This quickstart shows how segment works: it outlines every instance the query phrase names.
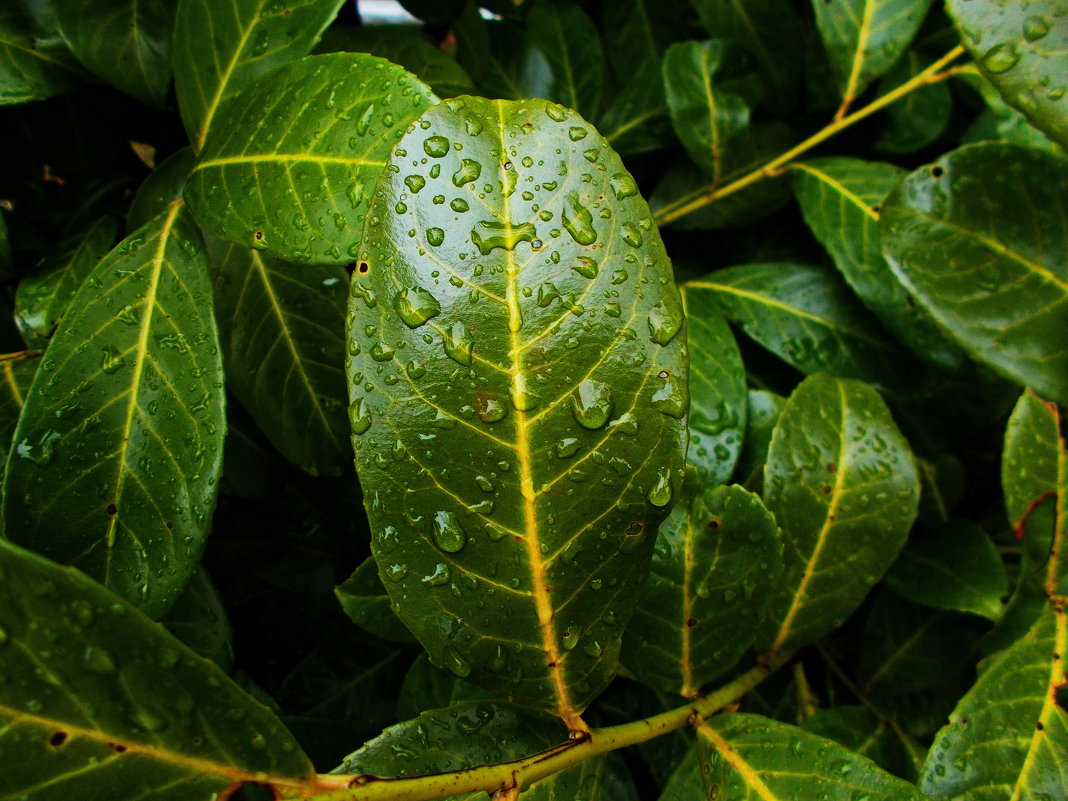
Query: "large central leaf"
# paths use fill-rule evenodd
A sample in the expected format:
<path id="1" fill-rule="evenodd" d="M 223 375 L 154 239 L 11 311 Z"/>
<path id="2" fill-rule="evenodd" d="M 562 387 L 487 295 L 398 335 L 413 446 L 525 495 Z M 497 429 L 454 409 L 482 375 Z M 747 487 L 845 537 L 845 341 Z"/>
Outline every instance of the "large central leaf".
<path id="1" fill-rule="evenodd" d="M 431 109 L 396 146 L 373 199 L 353 280 L 349 325 L 351 415 L 356 459 L 374 532 L 373 548 L 395 609 L 438 664 L 511 698 L 546 708 L 578 727 L 577 713 L 612 679 L 622 632 L 646 574 L 656 525 L 681 479 L 687 382 L 682 310 L 663 245 L 630 175 L 602 137 L 575 113 L 542 101 L 509 102 L 462 98 Z"/>

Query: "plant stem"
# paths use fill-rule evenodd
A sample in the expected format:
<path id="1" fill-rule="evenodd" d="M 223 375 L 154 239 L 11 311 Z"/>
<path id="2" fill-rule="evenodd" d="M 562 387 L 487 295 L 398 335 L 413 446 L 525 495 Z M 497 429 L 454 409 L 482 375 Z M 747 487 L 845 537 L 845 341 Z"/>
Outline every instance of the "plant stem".
<path id="1" fill-rule="evenodd" d="M 701 720 L 736 702 L 789 660 L 793 654 L 784 654 L 759 664 L 716 691 L 682 706 L 648 718 L 620 725 L 591 730 L 590 734 L 518 760 L 446 773 L 407 778 L 388 778 L 372 776 L 324 775 L 319 777 L 317 786 L 334 785 L 339 789 L 304 797 L 318 801 L 423 801 L 481 791 L 507 798 L 508 794 L 546 777 L 575 766 L 591 758 L 625 747 L 638 744 Z"/>
<path id="2" fill-rule="evenodd" d="M 816 133 L 757 169 L 721 187 L 714 187 L 691 194 L 662 209 L 656 218 L 657 226 L 663 226 L 731 194 L 739 191 L 761 180 L 778 175 L 789 162 L 853 124 L 888 106 L 917 89 L 947 79 L 953 72 L 941 72 L 946 66 L 965 52 L 963 45 L 958 45 L 937 61 L 904 83 L 855 112 L 834 120 Z"/>

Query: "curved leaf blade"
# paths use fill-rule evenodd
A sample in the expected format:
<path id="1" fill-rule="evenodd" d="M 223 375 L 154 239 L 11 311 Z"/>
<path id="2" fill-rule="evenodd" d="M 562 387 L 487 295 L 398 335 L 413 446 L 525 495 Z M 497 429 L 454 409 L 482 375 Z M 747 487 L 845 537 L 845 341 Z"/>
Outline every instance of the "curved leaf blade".
<path id="1" fill-rule="evenodd" d="M 259 78 L 290 60 L 307 55 L 336 14 L 344 0 L 295 0 L 282 4 L 259 0 L 179 0 L 174 27 L 174 66 L 175 88 L 183 123 L 195 152 L 202 149 L 207 135 L 223 102 Z"/>
<path id="2" fill-rule="evenodd" d="M 1068 163 L 1050 154 L 1006 143 L 990 143 L 963 147 L 912 173 L 887 198 L 879 218 L 882 246 L 898 279 L 951 337 L 971 355 L 1010 379 L 1032 387 L 1045 396 L 1068 403 L 1068 247 L 1062 235 L 1068 212 Z M 998 188 L 1008 180 L 1014 189 L 1010 198 Z"/>
<path id="3" fill-rule="evenodd" d="M 579 6 L 557 0 L 536 0 L 527 17 L 527 40 L 548 65 L 545 76 L 549 81 L 535 80 L 525 87 L 524 96 L 544 98 L 576 110 L 586 118 L 594 118 L 600 101 L 604 68 L 604 55 L 598 30 Z M 532 71 L 531 77 L 540 74 Z"/>
<path id="4" fill-rule="evenodd" d="M 32 17 L 13 3 L 0 10 L 0 106 L 43 99 L 62 93 L 82 83 L 86 76 L 57 32 L 42 30 Z"/>
<path id="5" fill-rule="evenodd" d="M 290 265 L 240 246 L 219 244 L 209 247 L 215 267 L 216 314 L 218 319 L 229 386 L 274 446 L 292 462 L 309 474 L 337 476 L 351 469 L 352 454 L 347 413 L 347 392 L 343 370 L 345 351 L 344 329 L 349 276 L 343 267 L 328 265 Z"/>
<path id="6" fill-rule="evenodd" d="M 84 570 L 155 617 L 168 610 L 194 572 L 209 527 L 220 470 L 224 431 L 222 371 L 203 244 L 198 230 L 180 201 L 128 238 L 97 264 L 75 295 L 40 367 L 17 427 L 5 477 L 3 515 L 8 536 L 16 542 Z"/>
<path id="7" fill-rule="evenodd" d="M 15 428 L 34 376 L 38 369 L 40 361 L 39 355 L 31 351 L 0 356 L 0 368 L 3 374 L 0 386 L 0 458 L 6 461 Z"/>
<path id="8" fill-rule="evenodd" d="M 163 627 L 198 654 L 215 662 L 223 672 L 229 673 L 233 667 L 234 655 L 233 636 L 228 616 L 224 604 L 206 570 L 201 567 L 196 572 L 183 593 L 160 622 Z"/>
<path id="9" fill-rule="evenodd" d="M 647 570 L 654 528 L 680 481 L 688 402 L 682 309 L 661 240 L 629 174 L 599 134 L 574 113 L 542 101 L 505 102 L 462 97 L 430 109 L 400 144 L 374 195 L 350 300 L 350 417 L 358 467 L 373 531 L 372 547 L 398 614 L 428 650 L 433 662 L 494 691 L 552 710 L 579 727 L 577 716 L 614 673 L 620 638 Z M 491 591 L 497 614 L 478 612 Z M 476 629 L 450 621 L 480 621 Z"/>
<path id="10" fill-rule="evenodd" d="M 757 496 L 736 485 L 704 489 L 701 483 L 694 480 L 659 529 L 651 572 L 624 641 L 623 662 L 639 680 L 657 689 L 695 698 L 702 687 L 732 667 L 753 642 L 774 584 L 782 572 L 782 542 L 774 519 Z"/>
<path id="11" fill-rule="evenodd" d="M 410 643 L 415 641 L 410 632 L 396 616 L 390 607 L 389 597 L 378 574 L 378 567 L 373 557 L 369 557 L 358 566 L 347 580 L 335 588 L 335 593 L 345 612 L 355 624 L 377 636 L 390 641 Z"/>
<path id="12" fill-rule="evenodd" d="M 947 8 L 961 34 L 962 41 L 985 75 L 997 88 L 1006 102 L 1020 111 L 1035 126 L 1068 150 L 1068 101 L 1064 94 L 1064 78 L 1068 65 L 1065 53 L 1068 46 L 1068 22 L 1061 0 L 1044 0 L 1023 4 L 1009 0 L 947 0 Z"/>
<path id="13" fill-rule="evenodd" d="M 182 148 L 157 165 L 141 185 L 130 207 L 127 217 L 126 230 L 130 232 L 142 226 L 163 211 L 172 202 L 181 198 L 187 177 L 196 162 L 196 156 L 191 147 Z"/>
<path id="14" fill-rule="evenodd" d="M 366 54 L 335 53 L 305 58 L 288 64 L 244 92 L 220 112 L 187 184 L 185 195 L 197 220 L 214 235 L 290 261 L 315 264 L 346 264 L 357 256 L 366 198 L 370 194 L 390 152 L 409 125 L 434 98 L 428 87 L 398 66 Z"/>
<path id="15" fill-rule="evenodd" d="M 905 541 L 918 509 L 919 482 L 910 448 L 877 392 L 860 382 L 819 374 L 805 379 L 787 401 L 775 429 L 764 471 L 764 500 L 782 529 L 785 546 L 785 575 L 756 643 L 761 649 L 775 652 L 813 642 L 847 617 L 890 566 Z"/>
<path id="16" fill-rule="evenodd" d="M 287 789 L 317 786 L 312 766 L 275 715 L 244 693 L 215 664 L 200 657 L 151 620 L 76 570 L 63 568 L 8 543 L 0 542 L 0 616 L 5 679 L 0 685 L 0 747 L 4 754 L 4 769 L 0 774 L 0 794 L 34 801 L 97 796 L 122 801 L 135 801 L 148 795 L 161 801 L 202 798 L 236 788 L 245 782 L 265 781 Z"/>

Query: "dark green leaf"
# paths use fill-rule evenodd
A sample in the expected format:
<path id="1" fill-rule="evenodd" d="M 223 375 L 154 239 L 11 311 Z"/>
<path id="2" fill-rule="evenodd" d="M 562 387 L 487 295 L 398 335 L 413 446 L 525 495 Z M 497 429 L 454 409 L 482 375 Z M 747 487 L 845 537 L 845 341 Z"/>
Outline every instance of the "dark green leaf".
<path id="1" fill-rule="evenodd" d="M 220 469 L 224 431 L 222 371 L 204 248 L 199 232 L 181 203 L 175 203 L 149 224 L 139 229 L 97 264 L 78 290 L 57 330 L 29 394 L 17 428 L 5 476 L 3 513 L 7 535 L 15 541 L 80 568 L 156 617 L 171 607 L 194 572 L 209 527 Z"/>
<path id="2" fill-rule="evenodd" d="M 884 74 L 899 58 L 919 29 L 932 0 L 835 0 L 831 2 L 813 0 L 812 5 L 817 26 L 844 104 L 848 104 L 865 90 L 869 83 Z"/>
<path id="3" fill-rule="evenodd" d="M 623 661 L 637 678 L 657 689 L 695 698 L 701 687 L 733 666 L 753 642 L 773 587 L 782 575 L 782 542 L 774 519 L 757 497 L 736 485 L 705 489 L 692 473 L 686 491 L 658 532 L 652 570 L 624 642 Z"/>
<path id="4" fill-rule="evenodd" d="M 702 484 L 707 487 L 725 483 L 732 474 L 741 451 L 748 401 L 745 382 L 745 373 L 737 343 L 721 313 L 712 292 L 687 284 L 681 287 L 682 302 L 688 321 L 687 333 L 690 356 L 690 381 L 689 444 L 687 462 L 698 470 Z"/>
<path id="5" fill-rule="evenodd" d="M 1065 97 L 1064 81 L 1068 63 L 1065 53 L 1068 45 L 1068 18 L 1063 0 L 1039 0 L 1025 4 L 1010 0 L 948 0 L 947 7 L 962 35 L 963 44 L 977 61 L 985 76 L 995 85 L 1006 101 L 1024 114 L 1030 122 L 1063 147 L 1068 148 L 1068 101 Z"/>
<path id="6" fill-rule="evenodd" d="M 457 58 L 485 96 L 518 99 L 523 96 L 522 75 L 525 71 L 545 72 L 550 68 L 543 58 L 531 57 L 530 45 L 523 30 L 508 22 L 489 23 L 481 17 L 478 7 L 474 2 L 468 2 L 462 15 L 451 29 L 457 40 Z"/>
<path id="7" fill-rule="evenodd" d="M 1068 247 L 1062 235 L 1068 213 L 1068 163 L 1049 154 L 1005 143 L 992 143 L 963 147 L 912 173 L 885 201 L 879 220 L 882 244 L 897 277 L 946 332 L 972 355 L 1007 377 L 1054 399 L 1068 402 Z"/>
<path id="8" fill-rule="evenodd" d="M 683 37 L 685 30 L 679 9 L 673 4 L 648 0 L 617 0 L 604 5 L 602 25 L 606 55 L 615 75 L 624 85 L 629 82 L 642 80 L 643 76 L 654 74 L 659 85 L 660 67 L 663 54 L 672 42 Z"/>
<path id="9" fill-rule="evenodd" d="M 89 225 L 67 237 L 58 244 L 55 252 L 43 260 L 37 271 L 19 282 L 15 302 L 16 322 L 25 341 L 30 348 L 44 349 L 66 312 L 74 294 L 84 280 L 114 245 L 119 228 L 119 220 L 110 214 L 98 218 Z"/>
<path id="10" fill-rule="evenodd" d="M 477 700 L 492 700 L 492 695 L 460 679 L 450 672 L 443 671 L 432 665 L 424 653 L 415 659 L 406 675 L 398 698 L 396 719 L 404 720 L 417 717 L 420 713 L 430 710 L 450 707 L 456 703 Z"/>
<path id="11" fill-rule="evenodd" d="M 350 469 L 352 456 L 346 411 L 344 319 L 349 278 L 343 267 L 328 265 L 292 265 L 239 246 L 213 242 L 210 247 L 215 274 L 216 309 L 229 388 L 250 412 L 273 445 L 296 465 L 312 475 L 340 475 Z"/>
<path id="12" fill-rule="evenodd" d="M 691 801 L 701 798 L 747 801 L 793 801 L 818 798 L 827 801 L 853 801 L 865 797 L 870 801 L 922 801 L 923 797 L 914 786 L 885 772 L 866 758 L 838 744 L 793 726 L 750 714 L 735 713 L 716 717 L 699 725 L 697 742 L 669 781 L 659 801 Z"/>
<path id="13" fill-rule="evenodd" d="M 40 360 L 38 354 L 27 352 L 8 354 L 0 358 L 0 368 L 3 372 L 3 380 L 0 384 L 0 457 L 6 462 L 14 431 L 28 391 L 39 366 Z"/>
<path id="14" fill-rule="evenodd" d="M 964 354 L 946 338 L 927 314 L 919 308 L 891 272 L 883 255 L 878 239 L 879 209 L 886 196 L 906 173 L 899 168 L 889 164 L 842 157 L 832 157 L 794 164 L 794 190 L 807 224 L 831 255 L 839 271 L 863 303 L 906 345 L 923 358 L 952 372 L 959 371 L 966 362 Z"/>
<path id="15" fill-rule="evenodd" d="M 622 155 L 636 154 L 665 147 L 671 142 L 671 130 L 660 72 L 659 61 L 654 67 L 625 83 L 613 94 L 599 121 L 598 126 L 611 146 Z"/>
<path id="16" fill-rule="evenodd" d="M 393 168 L 385 171 L 372 202 L 349 307 L 351 417 L 357 461 L 373 532 L 373 548 L 397 613 L 429 651 L 432 662 L 494 690 L 573 718 L 612 679 L 621 635 L 647 571 L 656 525 L 681 481 L 688 400 L 683 313 L 660 238 L 631 177 L 600 135 L 575 114 L 545 101 L 503 102 L 467 98 L 433 107 L 399 144 Z M 425 166 L 413 154 L 430 156 Z"/>
<path id="17" fill-rule="evenodd" d="M 231 398 L 227 402 L 227 434 L 224 447 L 224 469 L 221 485 L 221 493 L 246 498 L 264 497 L 276 490 L 277 469 L 281 462 L 280 456 L 270 445 L 249 413 L 238 403 Z"/>
<path id="18" fill-rule="evenodd" d="M 777 423 L 786 399 L 772 392 L 764 390 L 748 390 L 748 407 L 745 436 L 735 473 L 740 481 L 748 482 L 756 471 L 761 470 L 766 459 L 774 428 Z"/>
<path id="19" fill-rule="evenodd" d="M 765 502 L 783 530 L 786 572 L 757 643 L 764 650 L 778 651 L 812 642 L 843 620 L 859 603 L 892 563 L 907 536 L 916 514 L 920 487 L 909 447 L 877 392 L 860 382 L 833 378 L 823 374 L 807 377 L 789 398 L 777 424 L 766 463 L 764 483 Z"/>
<path id="20" fill-rule="evenodd" d="M 919 520 L 929 526 L 936 527 L 949 521 L 954 510 L 963 498 L 967 483 L 963 465 L 957 458 L 949 454 L 939 454 L 933 461 L 917 458 L 917 466 L 922 484 L 922 492 L 919 511 Z"/>
<path id="21" fill-rule="evenodd" d="M 527 84 L 523 95 L 529 97 L 539 97 L 557 102 L 591 118 L 595 116 L 600 100 L 603 80 L 604 58 L 598 30 L 578 6 L 563 0 L 536 0 L 527 17 L 527 33 L 537 58 L 544 59 L 548 66 L 547 70 L 530 71 L 532 76 L 537 75 L 543 78 Z"/>
<path id="22" fill-rule="evenodd" d="M 740 325 L 749 336 L 790 364 L 807 374 L 826 371 L 840 377 L 856 378 L 888 388 L 902 388 L 915 385 L 918 370 L 893 343 L 833 273 L 821 268 L 796 264 L 751 264 L 719 270 L 698 281 L 691 282 L 689 286 L 713 291 L 728 319 Z"/>
<path id="23" fill-rule="evenodd" d="M 401 5 L 411 14 L 419 19 L 432 24 L 449 24 L 455 21 L 463 10 L 466 0 L 401 0 Z"/>
<path id="24" fill-rule="evenodd" d="M 205 142 L 199 163 L 189 177 L 185 195 L 200 224 L 220 237 L 296 262 L 341 264 L 351 262 L 356 255 L 368 196 L 393 146 L 426 105 L 435 99 L 428 88 L 401 68 L 367 54 L 339 53 L 308 57 L 288 64 L 223 106 Z"/>
<path id="25" fill-rule="evenodd" d="M 920 788 L 932 799 L 969 798 L 1058 799 L 1068 795 L 1068 712 L 1057 687 L 1063 687 L 1068 678 L 1064 662 L 1068 653 L 1068 617 L 1064 612 L 1047 609 L 1026 637 L 994 659 L 951 714 L 949 723 L 938 734 L 929 754 Z"/>
<path id="26" fill-rule="evenodd" d="M 875 715 L 868 707 L 840 705 L 821 710 L 801 724 L 802 729 L 820 737 L 833 740 L 862 756 L 871 760 L 881 768 L 897 775 L 909 769 L 908 747 L 915 748 L 919 753 L 921 766 L 924 753 L 910 737 L 907 747 L 888 721 Z M 903 777 L 912 779 L 915 775 Z"/>
<path id="27" fill-rule="evenodd" d="M 961 140 L 961 144 L 970 144 L 983 141 L 998 140 L 1007 141 L 1033 148 L 1049 150 L 1062 157 L 1065 153 L 1056 143 L 1028 122 L 1027 118 L 1013 107 L 1004 102 L 1000 93 L 974 63 L 959 68 L 956 76 L 979 92 L 986 107 L 967 130 Z"/>
<path id="28" fill-rule="evenodd" d="M 364 560 L 346 581 L 334 590 L 345 612 L 358 626 L 386 640 L 409 643 L 416 641 L 410 632 L 396 616 L 390 607 L 389 597 L 379 577 L 377 564 L 371 556 Z"/>
<path id="29" fill-rule="evenodd" d="M 578 801 L 583 798 L 592 801 L 639 801 L 638 792 L 623 760 L 616 754 L 610 753 L 588 759 L 577 766 L 557 773 L 536 783 L 523 794 L 524 801 Z"/>
<path id="30" fill-rule="evenodd" d="M 196 157 L 191 147 L 184 147 L 157 165 L 141 185 L 131 205 L 127 218 L 126 229 L 131 232 L 142 226 L 160 213 L 172 202 L 181 198 L 187 177 L 196 163 Z"/>
<path id="31" fill-rule="evenodd" d="M 0 280 L 8 281 L 15 277 L 10 239 L 4 212 L 0 209 Z"/>
<path id="32" fill-rule="evenodd" d="M 171 76 L 171 49 L 176 4 L 170 0 L 82 0 L 82 2 L 53 2 L 52 7 L 56 22 L 65 41 L 77 59 L 100 78 L 145 103 L 162 107 L 165 103 Z M 198 37 L 210 43 L 211 38 L 200 33 Z"/>
<path id="33" fill-rule="evenodd" d="M 224 672 L 230 673 L 235 657 L 230 624 L 223 602 L 204 568 L 198 568 L 183 593 L 159 623 L 173 635 L 202 657 L 212 660 Z"/>
<path id="34" fill-rule="evenodd" d="M 335 16 L 344 0 L 291 0 L 283 4 L 266 0 L 180 0 L 175 23 L 174 77 L 179 109 L 194 151 L 201 150 L 223 102 L 254 82 L 289 61 L 306 55 Z"/>
<path id="35" fill-rule="evenodd" d="M 162 801 L 188 801 L 230 791 L 247 781 L 268 781 L 284 788 L 302 789 L 316 784 L 311 765 L 276 717 L 245 694 L 213 663 L 200 657 L 138 611 L 79 572 L 62 568 L 35 555 L 0 541 L 0 639 L 5 681 L 0 684 L 0 736 L 5 766 L 0 775 L 0 795 L 34 801 L 97 797 L 117 801 L 134 801 L 148 797 Z"/>
<path id="36" fill-rule="evenodd" d="M 971 521 L 958 519 L 935 531 L 919 532 L 911 538 L 886 577 L 886 584 L 900 596 L 914 602 L 938 608 L 972 613 L 997 621 L 1003 610 L 1002 597 L 1008 594 L 1008 578 L 998 550 L 985 531 Z"/>
<path id="37" fill-rule="evenodd" d="M 948 125 L 952 111 L 952 99 L 946 82 L 940 81 L 909 92 L 905 97 L 889 106 L 886 111 L 887 119 L 882 132 L 875 145 L 878 149 L 892 153 L 911 153 L 930 145 L 938 139 Z M 882 96 L 897 88 L 931 65 L 933 60 L 915 50 L 910 50 L 887 73 L 879 84 L 878 95 Z"/>
<path id="38" fill-rule="evenodd" d="M 42 99 L 62 93 L 82 83 L 85 76 L 60 35 L 53 29 L 43 28 L 35 18 L 15 2 L 0 10 L 0 106 Z"/>

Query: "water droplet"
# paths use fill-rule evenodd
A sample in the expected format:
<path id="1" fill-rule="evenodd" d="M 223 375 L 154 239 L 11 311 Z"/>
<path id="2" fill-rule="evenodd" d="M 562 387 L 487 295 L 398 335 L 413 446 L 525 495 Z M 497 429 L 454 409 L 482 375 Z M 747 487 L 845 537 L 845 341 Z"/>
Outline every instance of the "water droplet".
<path id="1" fill-rule="evenodd" d="M 502 248 L 509 251 L 513 250 L 521 242 L 532 242 L 537 236 L 535 226 L 531 223 L 523 223 L 517 226 L 507 222 L 484 220 L 478 222 L 471 232 L 471 239 L 482 255 L 488 255 L 494 248 Z"/>
<path id="2" fill-rule="evenodd" d="M 487 670 L 494 673 L 500 674 L 505 671 L 507 664 L 507 656 L 502 645 L 498 643 L 485 664 Z"/>
<path id="3" fill-rule="evenodd" d="M 477 486 L 484 492 L 491 492 L 494 490 L 494 486 L 491 480 L 487 477 L 483 475 L 476 475 L 475 480 Z"/>
<path id="4" fill-rule="evenodd" d="M 587 129 L 577 126 L 573 126 L 569 128 L 568 134 L 571 141 L 579 141 L 587 136 Z"/>
<path id="5" fill-rule="evenodd" d="M 5 646 L 9 641 L 9 636 L 6 630 L 0 625 L 0 647 Z"/>
<path id="6" fill-rule="evenodd" d="M 462 321 L 455 321 L 443 339 L 443 346 L 447 355 L 456 362 L 467 367 L 472 361 L 473 339 Z"/>
<path id="7" fill-rule="evenodd" d="M 84 649 L 82 656 L 82 662 L 89 671 L 103 674 L 114 673 L 116 670 L 116 665 L 112 657 L 108 651 L 97 647 L 89 646 Z"/>
<path id="8" fill-rule="evenodd" d="M 683 320 L 683 313 L 680 305 L 672 297 L 670 300 L 657 302 L 649 311 L 648 320 L 651 341 L 661 345 L 667 345 L 674 337 L 681 327 Z"/>
<path id="9" fill-rule="evenodd" d="M 590 245 L 597 241 L 597 234 L 592 224 L 592 216 L 589 210 L 581 204 L 578 192 L 570 192 L 567 196 L 567 201 L 570 208 L 570 214 L 567 207 L 563 211 L 562 218 L 563 226 L 571 235 L 576 242 L 582 245 Z"/>
<path id="10" fill-rule="evenodd" d="M 523 390 L 513 387 L 510 393 L 510 398 L 513 406 L 519 411 L 529 411 L 537 407 L 539 403 L 538 397 L 528 390 Z"/>
<path id="11" fill-rule="evenodd" d="M 539 286 L 537 296 L 536 303 L 539 308 L 545 308 L 554 300 L 561 297 L 559 290 L 550 282 L 545 282 Z"/>
<path id="12" fill-rule="evenodd" d="M 462 159 L 461 164 L 452 177 L 452 183 L 458 188 L 475 181 L 480 177 L 482 168 L 479 162 L 469 159 Z"/>
<path id="13" fill-rule="evenodd" d="M 448 582 L 451 576 L 451 572 L 447 564 L 443 563 L 437 563 L 434 570 L 431 574 L 425 576 L 421 579 L 422 583 L 432 586 L 439 586 Z"/>
<path id="14" fill-rule="evenodd" d="M 445 136 L 431 136 L 424 140 L 423 145 L 424 152 L 429 156 L 435 158 L 442 158 L 448 154 L 450 147 L 450 142 Z"/>
<path id="15" fill-rule="evenodd" d="M 589 640 L 584 644 L 583 651 L 589 656 L 594 659 L 599 659 L 605 651 L 605 646 L 601 643 L 595 640 Z"/>
<path id="16" fill-rule="evenodd" d="M 996 74 L 1004 73 L 1013 67 L 1019 61 L 1020 55 L 1014 43 L 1010 42 L 1003 42 L 992 47 L 982 56 L 981 63 L 988 72 Z"/>
<path id="17" fill-rule="evenodd" d="M 359 117 L 356 121 L 355 126 L 356 133 L 360 136 L 366 135 L 375 111 L 375 104 L 370 102 L 364 109 Z"/>
<path id="18" fill-rule="evenodd" d="M 395 353 L 394 349 L 387 345 L 381 342 L 377 342 L 371 347 L 370 354 L 374 360 L 380 362 L 391 361 Z"/>
<path id="19" fill-rule="evenodd" d="M 413 174 L 407 176 L 404 180 L 404 182 L 411 192 L 417 193 L 424 187 L 426 182 L 424 176 Z"/>
<path id="20" fill-rule="evenodd" d="M 1027 18 L 1024 23 L 1023 30 L 1024 37 L 1027 41 L 1032 42 L 1042 39 L 1048 32 L 1050 27 L 1048 22 L 1045 18 L 1035 15 Z"/>
<path id="21" fill-rule="evenodd" d="M 470 664 L 454 647 L 450 646 L 446 650 L 444 662 L 447 669 L 460 678 L 465 678 L 470 675 L 472 669 Z"/>
<path id="22" fill-rule="evenodd" d="M 590 279 L 596 278 L 598 274 L 598 266 L 596 261 L 588 257 L 579 257 L 576 264 L 572 265 L 572 269 L 584 277 Z"/>
<path id="23" fill-rule="evenodd" d="M 383 531 L 377 538 L 377 543 L 379 551 L 384 554 L 388 554 L 394 552 L 400 543 L 399 531 L 393 526 L 386 526 Z"/>
<path id="24" fill-rule="evenodd" d="M 551 119 L 557 122 L 561 122 L 565 120 L 567 116 L 567 112 L 565 108 L 549 101 L 546 105 L 545 110 L 546 115 Z"/>
<path id="25" fill-rule="evenodd" d="M 664 507 L 670 502 L 672 495 L 672 489 L 670 481 L 670 476 L 668 470 L 659 470 L 656 481 L 653 486 L 649 491 L 647 496 L 650 503 L 655 506 L 660 507 Z"/>
<path id="26" fill-rule="evenodd" d="M 432 227 L 427 230 L 426 235 L 427 241 L 430 245 L 435 247 L 439 246 L 443 243 L 445 236 L 443 229 L 436 227 Z"/>
<path id="27" fill-rule="evenodd" d="M 507 406 L 500 399 L 493 395 L 485 392 L 481 392 L 476 393 L 473 405 L 475 414 L 481 422 L 490 423 L 497 422 L 505 418 L 507 414 Z"/>
<path id="28" fill-rule="evenodd" d="M 610 180 L 610 187 L 618 201 L 637 194 L 638 190 L 637 186 L 633 178 L 628 173 L 616 173 Z"/>
<path id="29" fill-rule="evenodd" d="M 560 440 L 556 445 L 556 453 L 559 458 L 568 458 L 574 455 L 578 450 L 580 446 L 580 439 L 569 437 Z"/>
<path id="30" fill-rule="evenodd" d="M 687 386 L 674 375 L 667 379 L 652 397 L 652 406 L 661 413 L 676 419 L 683 419 L 689 407 L 689 395 Z"/>
<path id="31" fill-rule="evenodd" d="M 610 389 L 607 384 L 591 379 L 585 379 L 578 386 L 576 390 L 571 396 L 571 408 L 576 421 L 585 428 L 595 430 L 604 426 L 610 417 L 613 406 Z"/>
<path id="32" fill-rule="evenodd" d="M 626 243 L 634 247 L 640 247 L 644 241 L 641 233 L 637 226 L 633 223 L 628 221 L 623 223 L 621 227 L 622 231 L 622 237 Z"/>
<path id="33" fill-rule="evenodd" d="M 450 207 L 455 211 L 459 213 L 463 213 L 469 210 L 469 205 L 466 200 L 459 198 L 455 198 L 450 203 Z"/>
<path id="34" fill-rule="evenodd" d="M 359 435 L 365 433 L 370 427 L 372 421 L 372 417 L 370 411 L 363 408 L 365 398 L 356 398 L 350 405 L 348 410 L 351 429 L 354 434 Z"/>
<path id="35" fill-rule="evenodd" d="M 435 543 L 441 550 L 450 553 L 456 553 L 463 549 L 467 541 L 466 531 L 461 524 L 455 514 L 445 511 L 439 511 L 435 513 L 433 523 L 432 536 Z"/>
<path id="36" fill-rule="evenodd" d="M 123 367 L 125 363 L 122 355 L 114 345 L 109 344 L 103 348 L 100 368 L 104 373 L 113 374 Z"/>
<path id="37" fill-rule="evenodd" d="M 404 579 L 408 574 L 408 569 L 407 565 L 396 563 L 391 563 L 385 567 L 384 571 L 387 579 L 393 582 L 398 582 Z"/>
<path id="38" fill-rule="evenodd" d="M 153 732 L 163 730 L 167 725 L 166 719 L 160 715 L 148 709 L 142 708 L 135 712 L 133 716 L 133 720 L 135 724 L 146 731 Z"/>
<path id="39" fill-rule="evenodd" d="M 395 295 L 393 303 L 396 311 L 403 321 L 409 328 L 414 329 L 422 325 L 440 313 L 441 309 L 439 302 L 430 292 L 418 286 L 413 286 L 399 292 Z"/>

